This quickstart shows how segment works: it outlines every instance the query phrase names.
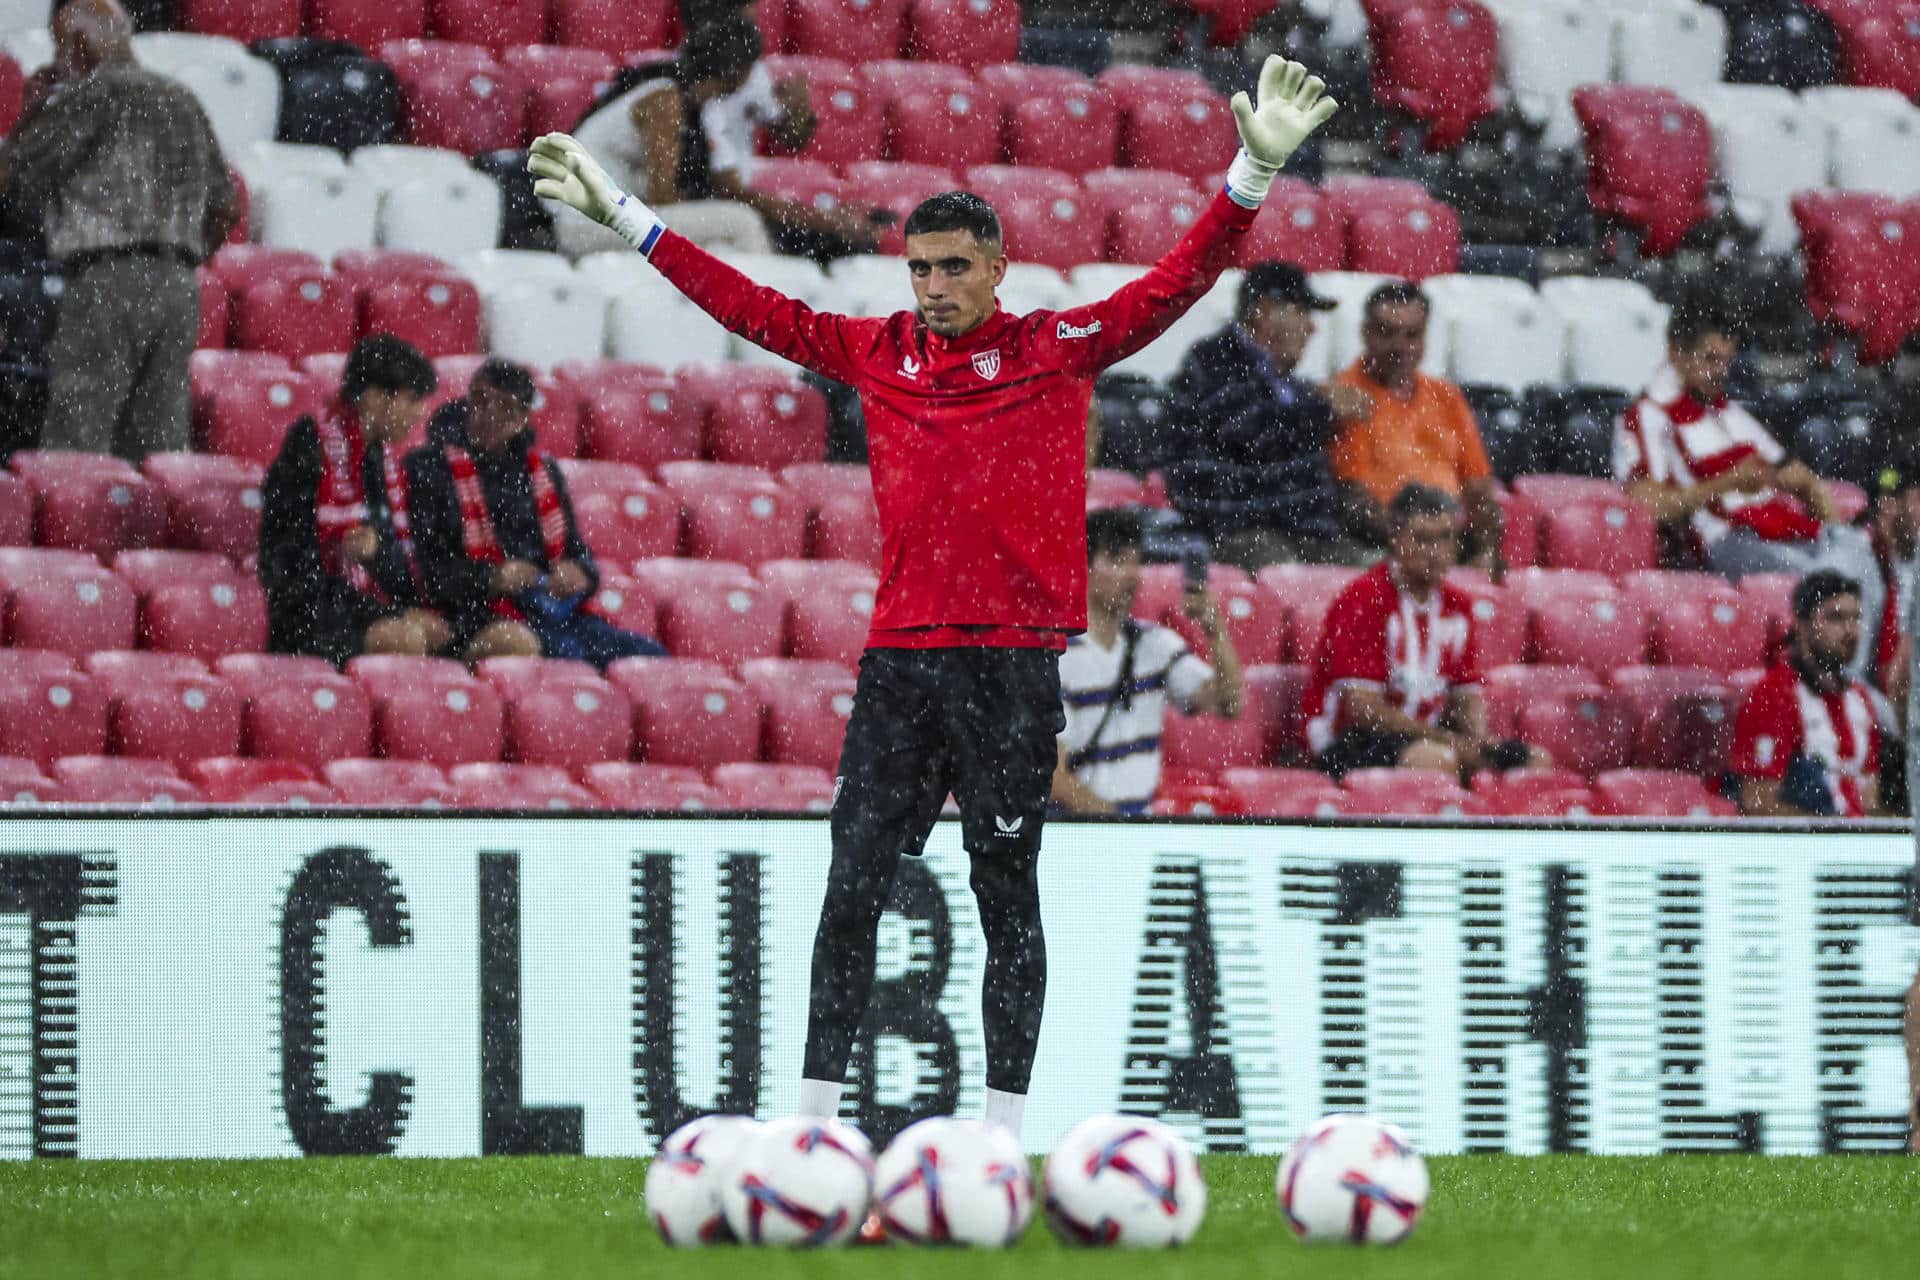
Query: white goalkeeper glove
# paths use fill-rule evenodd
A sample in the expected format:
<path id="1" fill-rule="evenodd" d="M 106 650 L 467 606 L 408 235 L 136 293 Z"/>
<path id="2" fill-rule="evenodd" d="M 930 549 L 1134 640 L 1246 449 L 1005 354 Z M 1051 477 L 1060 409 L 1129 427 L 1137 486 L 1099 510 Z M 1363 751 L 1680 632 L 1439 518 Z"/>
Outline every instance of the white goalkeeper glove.
<path id="1" fill-rule="evenodd" d="M 1227 182 L 1230 197 L 1245 207 L 1257 208 L 1266 196 L 1272 180 L 1296 149 L 1339 108 L 1335 100 L 1323 96 L 1325 84 L 1302 65 L 1271 54 L 1265 61 L 1258 82 L 1258 107 L 1253 105 L 1244 91 L 1235 94 L 1230 102 L 1243 144 L 1229 168 Z"/>
<path id="2" fill-rule="evenodd" d="M 527 168 L 536 177 L 535 196 L 560 201 L 615 232 L 643 254 L 649 254 L 666 227 L 645 203 L 618 188 L 586 148 L 566 133 L 548 133 L 532 142 Z"/>

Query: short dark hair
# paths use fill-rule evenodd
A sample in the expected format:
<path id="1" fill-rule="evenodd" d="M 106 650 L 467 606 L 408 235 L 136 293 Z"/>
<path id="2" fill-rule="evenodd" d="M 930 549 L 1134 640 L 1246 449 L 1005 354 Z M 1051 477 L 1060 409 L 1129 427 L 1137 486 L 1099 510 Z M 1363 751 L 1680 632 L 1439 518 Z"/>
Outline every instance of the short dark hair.
<path id="1" fill-rule="evenodd" d="M 1402 487 L 1388 504 L 1387 510 L 1390 526 L 1396 530 L 1404 527 L 1410 520 L 1418 517 L 1441 516 L 1457 519 L 1461 511 L 1460 504 L 1447 492 L 1432 486 L 1416 483 L 1410 483 Z"/>
<path id="2" fill-rule="evenodd" d="M 438 385 L 437 374 L 430 360 L 412 345 L 390 334 L 381 333 L 364 338 L 355 344 L 347 360 L 341 388 L 343 399 L 352 404 L 369 390 L 410 391 L 423 396 L 430 395 Z"/>
<path id="3" fill-rule="evenodd" d="M 903 235 L 909 236 L 950 231 L 967 231 L 980 241 L 998 246 L 1003 242 L 1002 228 L 996 212 L 986 200 L 970 192 L 952 191 L 935 195 L 921 202 L 910 214 L 903 227 Z"/>
<path id="4" fill-rule="evenodd" d="M 1131 507 L 1098 508 L 1087 515 L 1087 541 L 1089 562 L 1097 556 L 1105 555 L 1111 557 L 1142 546 L 1144 539 L 1144 531 L 1140 511 Z"/>
<path id="5" fill-rule="evenodd" d="M 1861 587 L 1857 581 L 1835 570 L 1818 570 L 1804 576 L 1796 586 L 1792 596 L 1792 607 L 1795 618 L 1802 622 L 1809 621 L 1817 609 L 1829 600 L 1842 595 L 1860 596 Z"/>
<path id="6" fill-rule="evenodd" d="M 489 386 L 505 393 L 530 409 L 537 398 L 536 385 L 531 374 L 524 366 L 507 359 L 495 357 L 487 360 L 477 369 L 469 383 L 469 393 L 483 386 Z"/>
<path id="7" fill-rule="evenodd" d="M 764 54 L 764 41 L 760 30 L 744 9 L 731 9 L 695 26 L 688 34 L 676 58 L 679 82 L 687 85 L 717 79 L 732 79 L 748 71 Z"/>
<path id="8" fill-rule="evenodd" d="M 1363 309 L 1363 321 L 1369 323 L 1374 320 L 1376 311 L 1381 307 L 1411 304 L 1419 305 L 1426 316 L 1431 316 L 1431 302 L 1421 289 L 1410 281 L 1400 280 L 1381 284 L 1367 295 Z"/>
<path id="9" fill-rule="evenodd" d="M 1669 349 L 1677 351 L 1694 351 L 1710 336 L 1718 335 L 1738 340 L 1738 325 L 1730 315 L 1718 308 L 1696 304 L 1683 304 L 1674 307 L 1668 321 L 1666 339 Z"/>

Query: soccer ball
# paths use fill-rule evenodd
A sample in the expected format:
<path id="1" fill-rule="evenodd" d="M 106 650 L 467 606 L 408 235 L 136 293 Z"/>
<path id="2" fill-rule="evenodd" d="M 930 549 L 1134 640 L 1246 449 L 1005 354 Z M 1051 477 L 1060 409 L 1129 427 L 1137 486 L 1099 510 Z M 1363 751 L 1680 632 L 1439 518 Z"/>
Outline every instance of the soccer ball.
<path id="1" fill-rule="evenodd" d="M 1015 1242 L 1030 1221 L 1033 1191 L 1028 1163 L 1009 1132 L 980 1121 L 937 1117 L 918 1121 L 897 1136 L 874 1166 L 875 1206 L 888 1237 L 916 1244 L 1000 1248 Z"/>
<path id="2" fill-rule="evenodd" d="M 1385 1245 L 1399 1242 L 1411 1233 L 1424 1210 L 1429 1192 L 1429 1176 L 1424 1163 L 1400 1128 L 1360 1113 L 1335 1113 L 1310 1126 L 1293 1145 L 1277 1171 L 1276 1192 L 1279 1208 L 1295 1235 L 1303 1240 Z"/>
<path id="3" fill-rule="evenodd" d="M 1044 1208 L 1050 1227 L 1064 1243 L 1149 1248 L 1183 1244 L 1193 1236 L 1205 1213 L 1206 1189 L 1192 1151 L 1176 1132 L 1156 1121 L 1136 1116 L 1110 1115 L 1090 1117 L 1069 1131 L 1046 1160 L 1043 1171 Z"/>
<path id="4" fill-rule="evenodd" d="M 644 1198 L 647 1211 L 667 1244 L 685 1246 L 719 1243 L 732 1239 L 721 1206 L 721 1186 L 745 1144 L 761 1128 L 756 1121 L 740 1115 L 707 1115 L 681 1126 L 662 1143 L 649 1166 L 644 1186 Z"/>
<path id="5" fill-rule="evenodd" d="M 801 1116 L 769 1121 L 747 1142 L 732 1173 L 722 1185 L 722 1203 L 727 1221 L 736 1239 L 752 1244 L 821 1247 L 843 1244 L 859 1230 L 868 1212 L 872 1191 L 873 1161 L 869 1142 L 856 1128 L 834 1119 Z"/>

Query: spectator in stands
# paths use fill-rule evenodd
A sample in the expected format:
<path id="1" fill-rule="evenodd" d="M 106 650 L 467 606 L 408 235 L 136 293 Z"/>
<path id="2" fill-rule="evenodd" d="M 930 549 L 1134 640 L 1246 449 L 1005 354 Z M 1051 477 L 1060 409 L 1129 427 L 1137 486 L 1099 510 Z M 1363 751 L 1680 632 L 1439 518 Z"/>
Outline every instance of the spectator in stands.
<path id="1" fill-rule="evenodd" d="M 573 134 L 600 159 L 615 182 L 654 208 L 669 227 L 708 247 L 721 244 L 742 251 L 804 254 L 824 259 L 874 249 L 878 235 L 866 212 L 847 206 L 822 210 L 750 189 L 757 131 L 763 129 L 783 148 L 798 149 L 810 138 L 816 124 L 803 80 L 774 81 L 759 60 L 764 48 L 759 29 L 745 12 L 733 9 L 692 30 L 675 60 L 624 68 L 576 126 Z M 627 243 L 572 210 L 557 213 L 556 232 L 562 251 L 574 256 L 593 251 L 627 251 Z"/>
<path id="2" fill-rule="evenodd" d="M 1884 601 L 1875 625 L 1874 683 L 1887 695 L 1895 711 L 1903 716 L 1908 693 L 1916 563 L 1916 553 L 1920 551 L 1920 447 L 1911 446 L 1887 463 L 1875 479 L 1875 493 L 1866 517 Z"/>
<path id="3" fill-rule="evenodd" d="M 1883 595 L 1868 534 L 1838 522 L 1827 486 L 1803 463 L 1793 459 L 1751 415 L 1728 399 L 1725 384 L 1739 345 L 1731 323 L 1707 310 L 1692 306 L 1675 308 L 1668 327 L 1668 363 L 1617 423 L 1614 448 L 1615 477 L 1661 521 L 1688 525 L 1694 543 L 1714 570 L 1736 579 L 1753 572 L 1807 573 L 1822 568 L 1835 570 L 1857 583 L 1866 617 L 1879 618 Z M 1875 632 L 1869 629 L 1851 665 L 1854 675 L 1865 677 L 1871 670 Z"/>
<path id="4" fill-rule="evenodd" d="M 271 646 L 275 651 L 320 656 L 338 664 L 361 653 L 425 655 L 444 650 L 451 638 L 445 619 L 424 604 L 410 533 L 409 490 L 399 445 L 420 419 L 425 397 L 437 386 L 434 367 L 419 351 L 389 334 L 360 340 L 349 356 L 338 401 L 321 414 L 300 419 L 289 429 L 264 481 L 258 571 L 268 598 Z"/>
<path id="5" fill-rule="evenodd" d="M 1183 609 L 1204 630 L 1213 658 L 1213 666 L 1193 655 L 1178 632 L 1130 617 L 1141 576 L 1143 528 L 1138 511 L 1122 508 L 1097 510 L 1087 517 L 1089 630 L 1070 639 L 1059 663 L 1066 722 L 1052 789 L 1052 802 L 1069 813 L 1145 813 L 1153 800 L 1160 776 L 1160 739 L 1168 699 L 1187 713 L 1202 712 L 1232 719 L 1241 713 L 1244 697 L 1240 666 L 1215 596 L 1203 586 L 1187 591 Z"/>
<path id="6" fill-rule="evenodd" d="M 16 215 L 41 228 L 48 254 L 67 278 L 49 358 L 51 377 L 42 446 L 142 458 L 150 452 L 190 448 L 189 359 L 199 331 L 199 291 L 194 269 L 223 241 L 237 216 L 237 196 L 207 115 L 188 88 L 138 66 L 133 57 L 129 16 L 112 0 L 82 0 L 61 9 L 54 19 L 57 57 L 33 112 L 0 150 L 0 194 L 12 201 Z"/>
<path id="7" fill-rule="evenodd" d="M 1550 756 L 1521 742 L 1491 740 L 1473 650 L 1473 599 L 1444 579 L 1457 562 L 1462 514 L 1458 501 L 1434 486 L 1409 484 L 1396 495 L 1386 510 L 1391 533 L 1388 558 L 1351 582 L 1329 607 L 1303 708 L 1308 744 L 1321 768 L 1338 779 L 1354 768 L 1401 767 L 1439 770 L 1467 777 L 1480 770 L 1549 765 Z"/>
<path id="8" fill-rule="evenodd" d="M 1333 410 L 1323 393 L 1294 372 L 1315 330 L 1314 314 L 1338 305 L 1312 292 L 1304 272 L 1292 263 L 1271 262 L 1255 265 L 1242 277 L 1236 322 L 1191 349 L 1171 383 L 1174 430 L 1178 433 L 1167 472 L 1171 500 L 1189 524 L 1209 537 L 1219 558 L 1252 571 L 1280 561 L 1365 564 L 1373 558 L 1370 549 L 1345 535 L 1327 453 L 1333 430 Z M 1342 386 L 1336 389 L 1357 413 L 1365 410 L 1357 391 Z"/>
<path id="9" fill-rule="evenodd" d="M 1503 521 L 1495 495 L 1491 468 L 1470 407 L 1457 385 L 1421 373 L 1431 306 L 1424 293 L 1408 282 L 1382 284 L 1365 299 L 1361 358 L 1333 379 L 1340 422 L 1330 456 L 1333 474 L 1342 485 L 1343 513 L 1349 532 L 1370 546 L 1383 546 L 1394 532 L 1384 507 L 1407 485 L 1416 484 L 1444 492 L 1459 501 L 1466 511 L 1461 559 L 1496 571 Z"/>
<path id="10" fill-rule="evenodd" d="M 661 656 L 665 651 L 651 638 L 620 629 L 604 619 L 591 601 L 599 585 L 595 561 L 580 535 L 562 473 L 556 461 L 535 445 L 531 416 L 537 390 L 528 370 L 509 361 L 493 358 L 473 375 L 467 397 L 441 406 L 429 425 L 429 443 L 408 458 L 419 559 L 428 594 L 449 617 L 456 648 L 470 661 L 499 656 L 547 656 L 585 660 L 601 667 L 622 656 Z"/>
<path id="11" fill-rule="evenodd" d="M 1832 570 L 1818 570 L 1802 578 L 1793 595 L 1794 631 L 1788 651 L 1748 693 L 1736 720 L 1731 762 L 1731 790 L 1744 815 L 1757 817 L 1860 816 L 1879 813 L 1880 733 L 1867 687 L 1847 670 L 1861 639 L 1862 615 L 1859 584 Z"/>

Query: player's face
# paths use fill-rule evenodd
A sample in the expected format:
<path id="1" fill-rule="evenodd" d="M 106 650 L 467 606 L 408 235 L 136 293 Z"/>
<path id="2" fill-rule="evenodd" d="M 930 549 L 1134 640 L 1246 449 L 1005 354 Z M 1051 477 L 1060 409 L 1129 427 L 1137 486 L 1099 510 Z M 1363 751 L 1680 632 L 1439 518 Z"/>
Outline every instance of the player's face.
<path id="1" fill-rule="evenodd" d="M 1839 595 L 1822 602 L 1807 621 L 1799 624 L 1801 642 L 1807 656 L 1817 666 L 1826 671 L 1835 672 L 1843 668 L 1856 651 L 1860 637 L 1861 615 L 1858 598 L 1852 595 Z"/>
<path id="2" fill-rule="evenodd" d="M 372 438 L 383 443 L 394 443 L 404 438 L 419 420 L 424 406 L 423 397 L 411 390 L 390 390 L 371 388 L 362 394 L 356 405 L 363 430 Z"/>
<path id="3" fill-rule="evenodd" d="M 1248 329 L 1281 370 L 1290 371 L 1301 359 L 1314 332 L 1313 313 L 1306 307 L 1269 298 L 1258 301 L 1248 321 Z"/>
<path id="4" fill-rule="evenodd" d="M 1670 349 L 1670 360 L 1685 389 L 1697 399 L 1710 402 L 1718 400 L 1724 392 L 1737 347 L 1733 340 L 1725 334 L 1708 333 L 1690 350 Z"/>
<path id="5" fill-rule="evenodd" d="M 997 243 L 983 242 L 967 231 L 926 232 L 906 239 L 909 272 L 918 310 L 931 331 L 943 337 L 955 337 L 967 333 L 987 319 L 995 309 L 995 290 L 1005 275 L 1007 263 Z"/>
<path id="6" fill-rule="evenodd" d="M 1099 553 L 1089 559 L 1089 604 L 1096 610 L 1109 610 L 1122 613 L 1130 611 L 1140 582 L 1142 560 L 1139 548 L 1129 548 L 1118 553 Z"/>
<path id="7" fill-rule="evenodd" d="M 1362 324 L 1363 354 L 1372 376 L 1386 385 L 1401 382 L 1412 377 L 1424 356 L 1428 316 L 1426 307 L 1416 302 L 1377 305 Z"/>
<path id="8" fill-rule="evenodd" d="M 1459 531 L 1456 521 L 1448 515 L 1418 515 L 1409 518 L 1392 536 L 1392 557 L 1402 582 L 1416 590 L 1425 591 L 1439 583 L 1457 562 Z"/>

